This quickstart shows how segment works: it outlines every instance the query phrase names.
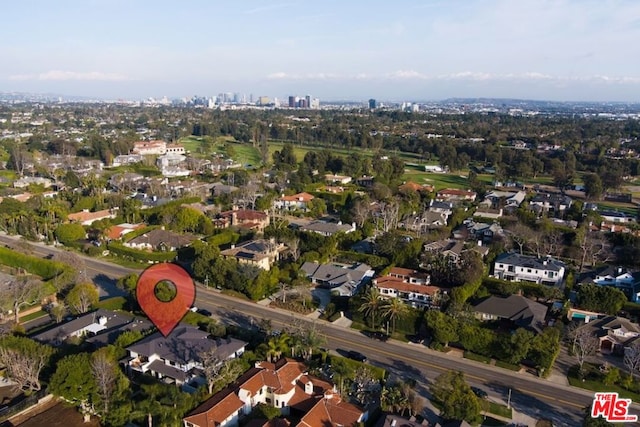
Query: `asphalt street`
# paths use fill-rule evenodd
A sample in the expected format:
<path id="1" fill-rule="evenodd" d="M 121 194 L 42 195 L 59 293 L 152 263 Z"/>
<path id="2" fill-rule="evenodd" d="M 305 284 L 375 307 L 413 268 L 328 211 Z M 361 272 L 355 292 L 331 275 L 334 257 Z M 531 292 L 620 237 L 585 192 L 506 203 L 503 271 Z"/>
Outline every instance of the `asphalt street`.
<path id="1" fill-rule="evenodd" d="M 556 426 L 572 426 L 579 425 L 584 414 L 583 409 L 590 405 L 593 399 L 592 392 L 542 379 L 527 373 L 518 373 L 434 351 L 422 345 L 392 341 L 378 342 L 354 330 L 337 326 L 325 321 L 306 318 L 281 310 L 227 296 L 215 290 L 198 286 L 196 294 L 196 306 L 210 311 L 224 322 L 250 328 L 262 319 L 270 319 L 274 329 L 285 329 L 294 322 L 315 322 L 327 339 L 327 348 L 344 354 L 347 350 L 356 350 L 366 355 L 371 363 L 385 368 L 399 377 L 416 379 L 421 386 L 427 387 L 430 381 L 442 372 L 453 369 L 462 371 L 472 385 L 479 385 L 493 396 L 506 402 L 510 393 L 510 401 L 515 410 L 537 418 L 552 418 Z M 123 295 L 123 291 L 115 287 L 116 280 L 126 274 L 141 271 L 82 256 L 85 262 L 87 275 L 101 288 L 101 298 Z M 35 243 L 31 252 L 44 257 L 62 249 Z M 16 238 L 10 236 L 0 236 L 0 243 L 16 243 Z M 640 406 L 634 403 L 632 413 L 640 414 Z M 428 391 L 420 390 L 423 395 Z"/>

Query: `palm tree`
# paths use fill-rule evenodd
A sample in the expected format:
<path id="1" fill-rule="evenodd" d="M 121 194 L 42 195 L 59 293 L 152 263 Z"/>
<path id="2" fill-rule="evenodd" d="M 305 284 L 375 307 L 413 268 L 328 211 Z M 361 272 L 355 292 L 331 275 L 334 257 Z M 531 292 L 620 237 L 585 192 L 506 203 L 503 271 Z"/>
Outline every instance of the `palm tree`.
<path id="1" fill-rule="evenodd" d="M 274 362 L 278 360 L 283 354 L 286 354 L 289 348 L 290 337 L 287 334 L 283 333 L 273 337 L 269 340 L 267 344 L 268 348 L 267 353 L 267 357 L 269 361 Z"/>
<path id="2" fill-rule="evenodd" d="M 382 311 L 383 317 L 392 323 L 392 333 L 395 332 L 395 328 L 397 319 L 402 318 L 407 312 L 407 306 L 401 300 L 397 298 L 393 298 L 383 307 Z"/>
<path id="3" fill-rule="evenodd" d="M 367 317 L 371 317 L 371 327 L 374 328 L 377 326 L 375 321 L 377 312 L 380 310 L 383 304 L 379 290 L 375 287 L 371 287 L 362 297 L 362 304 L 358 310 L 363 313 Z"/>

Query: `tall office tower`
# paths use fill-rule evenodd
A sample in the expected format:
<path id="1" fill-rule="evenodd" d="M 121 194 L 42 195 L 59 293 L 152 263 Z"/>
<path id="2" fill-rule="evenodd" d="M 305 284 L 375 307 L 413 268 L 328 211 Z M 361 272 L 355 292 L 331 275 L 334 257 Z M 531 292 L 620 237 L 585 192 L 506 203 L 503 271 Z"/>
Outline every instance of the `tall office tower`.
<path id="1" fill-rule="evenodd" d="M 311 97 L 310 95 L 306 95 L 305 100 L 305 105 L 306 103 L 305 107 L 307 108 L 310 108 L 311 106 Z"/>
<path id="2" fill-rule="evenodd" d="M 294 96 L 289 96 L 288 99 L 288 104 L 289 108 L 295 108 L 297 107 L 296 102 L 296 97 Z"/>
<path id="3" fill-rule="evenodd" d="M 320 107 L 320 102 L 319 98 L 313 98 L 309 107 L 312 109 L 319 109 Z"/>
<path id="4" fill-rule="evenodd" d="M 376 100 L 374 99 L 369 99 L 368 104 L 370 109 L 375 109 L 376 107 Z"/>

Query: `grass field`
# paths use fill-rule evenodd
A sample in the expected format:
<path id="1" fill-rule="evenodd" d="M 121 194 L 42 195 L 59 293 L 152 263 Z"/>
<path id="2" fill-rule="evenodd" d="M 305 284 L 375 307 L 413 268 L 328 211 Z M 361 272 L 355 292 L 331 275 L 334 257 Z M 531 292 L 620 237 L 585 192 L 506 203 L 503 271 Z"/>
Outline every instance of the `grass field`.
<path id="1" fill-rule="evenodd" d="M 232 138 L 222 137 L 217 137 L 212 145 L 210 155 L 214 152 L 223 154 L 231 158 L 246 167 L 255 167 L 262 165 L 260 152 L 249 143 L 241 143 L 236 141 Z M 192 136 L 180 138 L 178 142 L 184 146 L 186 151 L 188 151 L 195 157 L 205 158 L 209 155 L 199 152 L 203 141 L 202 137 Z"/>

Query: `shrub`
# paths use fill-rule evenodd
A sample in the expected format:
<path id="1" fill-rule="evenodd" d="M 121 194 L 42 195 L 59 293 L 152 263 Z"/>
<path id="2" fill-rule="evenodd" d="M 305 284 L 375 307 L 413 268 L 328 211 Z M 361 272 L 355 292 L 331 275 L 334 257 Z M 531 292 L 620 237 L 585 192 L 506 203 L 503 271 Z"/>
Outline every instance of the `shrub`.
<path id="1" fill-rule="evenodd" d="M 86 232 L 83 226 L 77 223 L 70 223 L 66 224 L 62 224 L 57 227 L 54 233 L 58 241 L 66 245 L 66 244 L 80 240 L 86 238 Z"/>
<path id="2" fill-rule="evenodd" d="M 175 251 L 163 252 L 150 252 L 142 251 L 126 247 L 116 242 L 112 242 L 107 245 L 110 252 L 118 256 L 131 259 L 135 261 L 146 262 L 166 262 L 174 260 L 177 254 Z"/>
<path id="3" fill-rule="evenodd" d="M 36 257 L 27 255 L 2 247 L 0 247 L 0 264 L 16 268 L 22 268 L 28 272 L 39 276 L 44 280 L 49 280 L 65 272 L 68 268 L 64 264 L 57 262 Z"/>

